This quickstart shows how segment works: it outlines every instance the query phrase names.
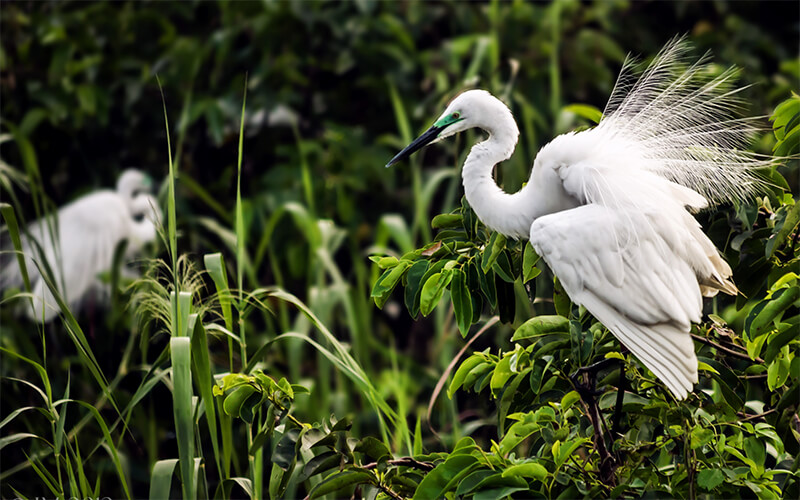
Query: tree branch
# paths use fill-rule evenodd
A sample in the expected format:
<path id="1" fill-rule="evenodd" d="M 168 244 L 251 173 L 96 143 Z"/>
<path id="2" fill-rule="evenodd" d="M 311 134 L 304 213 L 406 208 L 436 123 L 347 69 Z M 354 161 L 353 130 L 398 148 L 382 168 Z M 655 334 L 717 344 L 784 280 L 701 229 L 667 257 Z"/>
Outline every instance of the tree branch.
<path id="1" fill-rule="evenodd" d="M 731 349 L 721 345 L 711 340 L 704 337 L 699 336 L 695 334 L 691 334 L 692 338 L 697 341 L 715 348 L 732 356 L 750 361 L 754 361 L 758 363 L 763 364 L 764 360 L 759 357 L 752 359 L 746 354 L 740 353 Z"/>
<path id="2" fill-rule="evenodd" d="M 401 458 L 387 461 L 388 464 L 392 465 L 405 466 L 427 471 L 433 470 L 435 466 L 433 464 L 426 462 L 421 462 L 416 460 L 411 457 L 403 457 Z M 371 469 L 375 468 L 379 464 L 376 462 L 374 462 L 363 466 L 364 469 Z"/>

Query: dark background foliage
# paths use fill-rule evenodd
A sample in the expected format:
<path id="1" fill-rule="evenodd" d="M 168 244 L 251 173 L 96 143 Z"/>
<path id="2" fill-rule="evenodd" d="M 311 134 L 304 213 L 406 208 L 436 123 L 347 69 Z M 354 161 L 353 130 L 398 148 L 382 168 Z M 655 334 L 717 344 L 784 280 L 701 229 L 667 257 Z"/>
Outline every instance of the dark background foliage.
<path id="1" fill-rule="evenodd" d="M 482 87 L 506 99 L 519 122 L 522 135 L 515 157 L 498 168 L 498 177 L 508 191 L 526 182 L 535 152 L 558 133 L 591 123 L 564 106 L 580 102 L 602 109 L 627 52 L 649 58 L 674 35 L 687 33 L 699 55 L 709 49 L 720 66 L 739 65 L 746 90 L 747 114 L 767 116 L 798 87 L 800 67 L 797 56 L 799 6 L 797 2 L 377 2 L 366 0 L 349 2 L 3 2 L 0 6 L 0 104 L 3 163 L 26 174 L 30 192 L 43 191 L 57 207 L 93 189 L 112 186 L 123 167 L 138 166 L 160 181 L 168 175 L 167 139 L 158 80 L 163 88 L 178 176 L 176 197 L 180 252 L 195 257 L 221 250 L 234 263 L 233 232 L 239 121 L 245 83 L 247 88 L 242 171 L 242 193 L 249 263 L 244 288 L 279 285 L 303 299 L 341 340 L 351 345 L 355 359 L 412 428 L 424 411 L 438 379 L 463 344 L 445 308 L 415 322 L 402 307 L 402 289 L 395 291 L 381 311 L 374 307 L 369 295 L 379 271 L 366 259 L 370 253 L 402 254 L 433 240 L 429 218 L 461 206 L 457 166 L 474 134 L 430 149 L 411 164 L 384 169 L 386 161 L 435 118 L 448 100 L 465 88 Z M 309 347 L 278 349 L 269 359 L 269 373 L 314 386 L 307 402 L 297 401 L 297 413 L 307 422 L 319 422 L 333 414 L 354 416 L 354 435 L 376 435 L 381 426 L 360 393 Z M 154 460 L 177 456 L 172 415 L 159 409 L 171 400 L 169 389 L 158 385 L 134 414 L 119 449 L 129 458 L 134 496 L 146 496 Z M 759 206 L 700 216 L 718 244 L 746 275 L 738 275 L 756 302 L 774 281 L 764 279 L 778 264 L 762 257 L 764 241 L 752 236 Z M 45 330 L 51 341 L 44 357 L 27 324 L 2 311 L 2 346 L 48 364 L 48 372 L 60 395 L 71 372 L 73 397 L 93 402 L 99 393 L 74 350 L 54 326 Z M 425 430 L 425 450 L 449 451 L 460 437 L 471 434 L 483 446 L 497 438 L 496 407 L 486 394 L 463 394 L 438 405 L 432 425 L 442 432 L 441 440 Z M 93 348 L 108 376 L 118 371 L 121 348 L 138 323 L 129 316 L 112 325 L 84 313 L 81 324 L 91 325 Z M 123 401 L 133 393 L 166 341 L 151 324 L 135 343 L 136 377 L 123 378 L 118 390 Z M 276 313 L 249 318 L 252 348 L 285 331 L 309 328 L 285 306 L 275 306 Z M 33 378 L 25 365 L 9 361 L 3 369 L 3 417 L 33 399 L 7 377 Z M 17 186 L 2 191 L 3 201 L 14 203 L 19 219 L 36 219 L 33 196 Z M 507 325 L 480 339 L 472 348 L 509 349 L 511 329 Z M 25 461 L 24 446 L 3 450 L 4 470 Z M 755 140 L 753 150 L 769 155 L 775 140 L 769 132 Z M 524 304 L 517 308 L 516 327 L 535 312 L 554 312 Z M 37 478 L 28 468 L 2 482 L 18 485 Z M 552 280 L 545 272 L 535 294 L 542 298 L 551 294 Z M 797 169 L 780 168 L 794 194 L 798 188 Z M 39 433 L 47 426 L 30 420 L 13 431 Z M 225 367 L 226 347 L 219 340 L 216 364 Z M 347 289 L 340 297 L 332 267 L 343 277 Z M 85 430 L 87 443 L 102 437 Z M 744 219 L 744 226 L 731 229 L 732 220 Z M 306 209 L 302 214 L 291 208 L 294 201 Z"/>

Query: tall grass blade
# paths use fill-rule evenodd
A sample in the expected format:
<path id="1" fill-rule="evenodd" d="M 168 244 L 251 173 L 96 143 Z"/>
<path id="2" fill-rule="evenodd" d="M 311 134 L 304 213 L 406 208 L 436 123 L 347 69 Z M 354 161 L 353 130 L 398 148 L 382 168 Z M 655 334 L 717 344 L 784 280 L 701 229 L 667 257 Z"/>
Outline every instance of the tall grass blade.
<path id="1" fill-rule="evenodd" d="M 192 314 L 189 321 L 192 328 L 191 350 L 192 372 L 196 386 L 201 396 L 212 445 L 215 461 L 218 471 L 222 471 L 221 460 L 218 441 L 217 418 L 215 408 L 215 400 L 212 390 L 214 382 L 211 372 L 207 339 L 207 335 L 204 326 L 196 314 Z"/>
<path id="2" fill-rule="evenodd" d="M 166 136 L 169 162 L 169 170 L 168 185 L 169 193 L 167 199 L 168 219 L 168 245 L 171 258 L 172 268 L 175 272 L 174 279 L 175 290 L 180 290 L 179 285 L 179 279 L 177 273 L 177 250 L 176 211 L 175 202 L 176 198 L 175 191 L 175 184 L 176 172 L 173 164 L 170 138 L 169 123 L 164 92 L 160 81 L 156 75 L 157 82 L 161 93 L 164 115 Z"/>
<path id="3" fill-rule="evenodd" d="M 173 336 L 170 341 L 173 383 L 173 405 L 176 435 L 178 446 L 182 485 L 183 499 L 195 499 L 194 471 L 194 424 L 192 408 L 191 353 L 191 347 L 190 338 Z"/>
<path id="4" fill-rule="evenodd" d="M 151 476 L 149 495 L 149 500 L 160 500 L 170 498 L 171 484 L 175 468 L 179 461 L 178 459 L 166 459 L 158 461 L 154 464 Z"/>
<path id="5" fill-rule="evenodd" d="M 231 296 L 229 288 L 228 279 L 223 257 L 221 253 L 205 254 L 204 259 L 205 267 L 212 279 L 215 285 L 226 328 L 231 332 L 233 329 L 233 318 L 231 304 Z"/>
<path id="6" fill-rule="evenodd" d="M 25 257 L 23 253 L 19 225 L 13 207 L 6 203 L 0 203 L 0 211 L 7 226 L 8 231 L 12 241 L 19 267 L 21 271 L 26 291 L 30 292 L 32 289 L 25 261 Z"/>
<path id="7" fill-rule="evenodd" d="M 105 443 L 122 485 L 126 496 L 129 500 L 131 496 L 128 486 L 126 476 L 123 469 L 117 449 L 112 438 L 109 430 L 104 420 L 97 409 L 90 404 L 83 401 L 75 400 L 69 400 L 69 402 L 74 402 L 79 404 L 89 410 L 103 433 Z"/>

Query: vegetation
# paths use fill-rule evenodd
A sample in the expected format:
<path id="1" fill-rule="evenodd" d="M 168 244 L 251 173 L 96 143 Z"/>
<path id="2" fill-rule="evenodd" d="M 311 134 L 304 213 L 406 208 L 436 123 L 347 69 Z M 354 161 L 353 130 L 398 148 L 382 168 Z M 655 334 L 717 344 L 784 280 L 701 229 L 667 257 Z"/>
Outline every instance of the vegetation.
<path id="1" fill-rule="evenodd" d="M 627 51 L 650 55 L 675 33 L 688 32 L 700 52 L 711 49 L 718 64 L 742 66 L 749 113 L 772 117 L 751 147 L 758 153 L 797 157 L 800 131 L 798 80 L 796 5 L 711 2 L 404 3 L 364 1 L 346 2 L 3 3 L 0 15 L 2 132 L 3 251 L 10 251 L 27 222 L 93 188 L 112 185 L 121 169 L 135 164 L 162 179 L 163 235 L 135 283 L 110 273 L 114 290 L 109 308 L 75 315 L 64 306 L 59 321 L 42 327 L 13 315 L 26 290 L 5 290 L 0 315 L 0 461 L 0 496 L 7 497 L 293 498 L 312 497 L 424 498 L 729 497 L 800 497 L 800 376 L 797 159 L 766 173 L 775 188 L 748 204 L 698 216 L 731 265 L 741 296 L 709 300 L 706 321 L 694 328 L 702 379 L 688 400 L 680 403 L 582 308 L 574 306 L 529 246 L 486 231 L 462 198 L 459 167 L 474 134 L 414 157 L 409 166 L 382 167 L 456 92 L 476 85 L 509 102 L 523 132 L 516 154 L 497 169 L 499 181 L 510 192 L 526 181 L 535 151 L 558 133 L 593 124 Z M 597 397 L 581 398 L 569 376 L 577 369 L 606 358 L 613 361 L 597 378 Z"/>

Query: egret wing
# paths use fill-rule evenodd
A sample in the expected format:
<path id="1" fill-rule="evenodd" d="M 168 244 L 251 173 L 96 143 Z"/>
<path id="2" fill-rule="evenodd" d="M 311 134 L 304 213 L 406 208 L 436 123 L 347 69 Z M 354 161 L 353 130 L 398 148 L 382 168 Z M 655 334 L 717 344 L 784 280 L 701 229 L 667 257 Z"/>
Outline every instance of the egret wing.
<path id="1" fill-rule="evenodd" d="M 81 198 L 58 211 L 58 232 L 55 244 L 49 236 L 32 231 L 31 236 L 40 238 L 43 252 L 54 274 L 54 284 L 72 310 L 77 310 L 91 287 L 97 284 L 97 274 L 109 269 L 112 263 L 115 245 L 127 234 L 129 224 L 128 209 L 114 192 L 104 191 Z M 60 311 L 48 286 L 37 272 L 33 283 L 34 307 L 30 314 L 31 319 L 48 322 Z M 34 251 L 32 258 L 39 259 L 39 253 Z"/>
<path id="2" fill-rule="evenodd" d="M 552 269 L 573 301 L 584 306 L 604 325 L 646 366 L 661 379 L 678 399 L 683 399 L 697 380 L 697 363 L 692 340 L 689 334 L 690 323 L 701 320 L 702 297 L 695 271 L 677 246 L 693 243 L 669 238 L 681 233 L 668 213 L 632 213 L 617 208 L 591 203 L 538 218 L 531 226 L 531 243 Z"/>

